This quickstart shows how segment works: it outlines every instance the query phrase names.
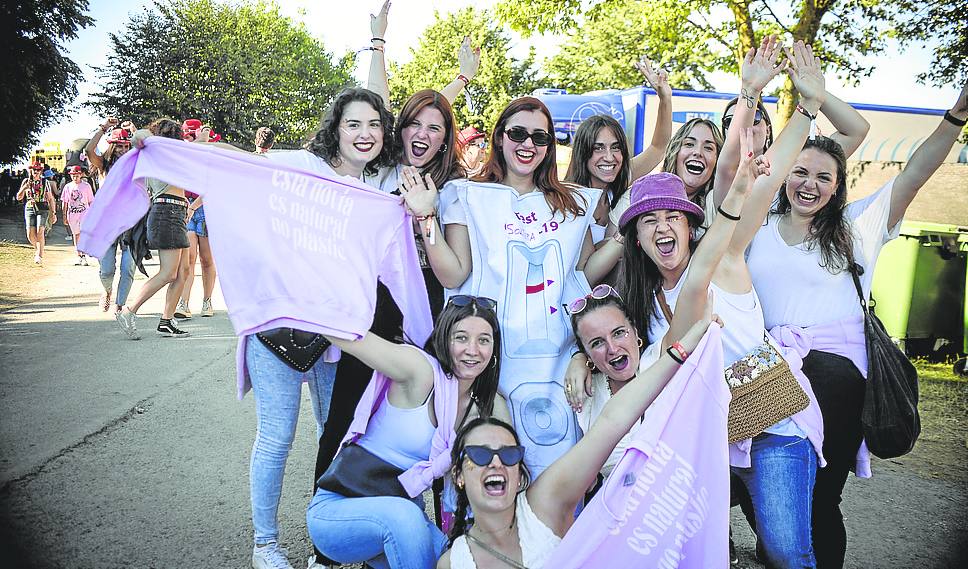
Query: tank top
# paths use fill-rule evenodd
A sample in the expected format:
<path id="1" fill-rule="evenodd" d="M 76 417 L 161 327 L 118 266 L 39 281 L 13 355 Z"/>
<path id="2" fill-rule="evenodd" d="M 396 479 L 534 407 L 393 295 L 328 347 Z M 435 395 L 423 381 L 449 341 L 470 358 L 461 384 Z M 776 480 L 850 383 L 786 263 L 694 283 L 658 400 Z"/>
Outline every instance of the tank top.
<path id="1" fill-rule="evenodd" d="M 522 492 L 516 498 L 516 519 L 519 543 L 522 553 L 523 565 L 531 569 L 541 569 L 562 540 L 534 514 L 526 498 L 526 492 Z M 450 560 L 452 569 L 478 569 L 472 555 L 465 536 L 461 535 L 453 543 Z M 483 555 L 491 555 L 485 551 Z"/>
<path id="2" fill-rule="evenodd" d="M 408 409 L 396 407 L 389 402 L 386 395 L 370 419 L 366 432 L 359 440 L 358 444 L 375 455 L 401 469 L 407 470 L 418 462 L 426 460 L 430 456 L 432 439 L 436 428 L 430 421 L 428 407 L 433 391 L 420 407 Z"/>

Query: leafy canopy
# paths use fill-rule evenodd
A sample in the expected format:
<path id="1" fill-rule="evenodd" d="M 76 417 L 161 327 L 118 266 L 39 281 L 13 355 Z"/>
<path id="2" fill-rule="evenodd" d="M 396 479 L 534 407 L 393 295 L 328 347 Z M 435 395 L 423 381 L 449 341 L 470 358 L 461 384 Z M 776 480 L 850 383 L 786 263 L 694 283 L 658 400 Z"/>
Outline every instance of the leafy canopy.
<path id="1" fill-rule="evenodd" d="M 435 21 L 421 33 L 418 47 L 411 50 L 412 60 L 403 65 L 389 64 L 389 80 L 392 106 L 398 110 L 414 92 L 426 88 L 441 89 L 453 80 L 459 72 L 457 57 L 459 47 L 464 37 L 469 35 L 473 46 L 481 46 L 481 64 L 476 76 L 466 89 L 473 103 L 473 109 L 469 108 L 462 94 L 454 104 L 454 110 L 459 126 L 475 125 L 489 129 L 496 121 L 503 108 L 515 97 L 528 94 L 537 86 L 537 72 L 533 69 L 534 57 L 533 51 L 523 62 L 512 58 L 507 51 L 511 39 L 495 22 L 490 13 L 466 8 L 457 12 L 444 15 L 435 12 Z"/>
<path id="2" fill-rule="evenodd" d="M 84 13 L 89 9 L 87 0 L 11 0 L 0 3 L 0 62 L 0 117 L 0 163 L 9 163 L 25 157 L 36 142 L 38 133 L 64 115 L 65 110 L 77 95 L 77 84 L 81 74 L 79 67 L 63 53 L 63 42 L 76 38 L 78 31 L 90 25 L 94 21 Z"/>
<path id="3" fill-rule="evenodd" d="M 321 116 L 336 94 L 351 83 L 353 55 L 349 53 L 336 62 L 319 39 L 312 37 L 303 25 L 282 15 L 274 2 L 261 1 L 232 5 L 211 0 L 156 0 L 153 8 L 132 16 L 125 29 L 111 36 L 111 52 L 106 66 L 97 69 L 101 87 L 88 105 L 102 114 L 132 120 L 139 126 L 164 115 L 178 119 L 195 117 L 210 123 L 231 142 L 251 148 L 253 134 L 260 125 L 273 128 L 281 145 L 296 144 L 318 125 Z"/>

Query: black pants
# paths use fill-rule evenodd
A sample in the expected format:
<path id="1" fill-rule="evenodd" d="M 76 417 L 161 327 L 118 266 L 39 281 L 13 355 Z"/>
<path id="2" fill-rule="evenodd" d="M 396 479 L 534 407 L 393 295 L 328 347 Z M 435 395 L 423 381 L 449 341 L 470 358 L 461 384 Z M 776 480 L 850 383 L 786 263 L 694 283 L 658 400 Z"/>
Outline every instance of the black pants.
<path id="1" fill-rule="evenodd" d="M 329 413 L 319 445 L 313 482 L 313 493 L 316 488 L 315 482 L 329 467 L 352 421 L 356 407 L 369 383 L 373 370 L 356 358 L 344 353 L 339 362 L 335 378 Z M 378 282 L 374 319 L 370 332 L 395 343 L 403 342 L 402 314 L 386 287 Z M 429 269 L 424 269 L 424 277 L 430 298 L 431 310 L 435 320 L 441 310 L 443 301 L 443 288 Z M 314 548 L 318 562 L 325 565 L 337 565 L 337 563 L 327 558 Z"/>

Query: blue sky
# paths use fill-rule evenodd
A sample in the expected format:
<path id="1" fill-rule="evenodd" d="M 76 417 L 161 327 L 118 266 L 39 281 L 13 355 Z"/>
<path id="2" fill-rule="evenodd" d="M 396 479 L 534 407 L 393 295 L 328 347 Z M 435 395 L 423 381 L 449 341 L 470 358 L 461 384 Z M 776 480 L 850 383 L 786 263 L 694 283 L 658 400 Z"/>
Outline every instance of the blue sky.
<path id="1" fill-rule="evenodd" d="M 828 76 L 828 88 L 841 98 L 851 102 L 947 109 L 954 101 L 961 87 L 949 86 L 942 88 L 930 87 L 916 83 L 915 75 L 930 64 L 930 51 L 924 47 L 908 47 L 902 50 L 894 43 L 885 53 L 864 62 L 875 66 L 875 72 L 856 87 L 843 86 L 834 76 Z M 354 2 L 339 0 L 279 0 L 283 12 L 295 19 L 303 20 L 311 32 L 322 39 L 327 50 L 339 54 L 364 47 L 370 38 L 369 13 L 378 11 L 381 0 L 361 0 Z M 120 31 L 131 13 L 136 13 L 153 4 L 150 0 L 90 0 L 90 16 L 95 19 L 94 25 L 80 32 L 79 37 L 66 45 L 69 56 L 82 68 L 87 78 L 79 87 L 80 94 L 75 103 L 76 108 L 96 87 L 89 65 L 103 65 L 107 58 L 109 33 Z M 484 8 L 494 4 L 497 0 L 395 0 L 391 8 L 387 42 L 387 58 L 396 61 L 406 60 L 423 29 L 433 21 L 435 12 L 448 13 L 468 5 Z M 102 119 L 81 108 L 41 134 L 41 141 L 58 141 L 65 143 L 76 138 L 87 137 Z M 531 44 L 536 47 L 539 61 L 552 55 L 559 38 L 543 37 L 525 41 L 515 37 L 512 51 L 523 55 Z M 713 74 L 710 79 L 718 91 L 737 92 L 739 85 L 738 78 L 722 74 Z M 359 80 L 364 81 L 369 59 L 363 55 L 356 75 Z M 339 17 L 336 23 L 331 12 L 333 5 L 339 6 Z"/>

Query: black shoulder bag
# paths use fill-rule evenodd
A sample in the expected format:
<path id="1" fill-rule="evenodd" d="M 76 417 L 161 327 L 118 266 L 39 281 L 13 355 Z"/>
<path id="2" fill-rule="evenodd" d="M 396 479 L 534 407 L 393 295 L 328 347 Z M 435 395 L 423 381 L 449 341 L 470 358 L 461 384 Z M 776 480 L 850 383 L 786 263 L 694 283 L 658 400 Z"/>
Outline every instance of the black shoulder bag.
<path id="1" fill-rule="evenodd" d="M 282 361 L 297 371 L 304 373 L 311 369 L 331 344 L 323 335 L 291 328 L 276 328 L 257 333 L 258 339 Z"/>
<path id="2" fill-rule="evenodd" d="M 866 347 L 868 359 L 868 370 L 864 403 L 861 419 L 864 437 L 869 450 L 876 456 L 883 459 L 899 457 L 911 451 L 920 433 L 921 425 L 917 406 L 919 401 L 917 371 L 912 363 L 893 341 L 868 304 L 863 294 L 859 278 L 864 269 L 854 262 L 850 271 L 864 312 Z"/>

